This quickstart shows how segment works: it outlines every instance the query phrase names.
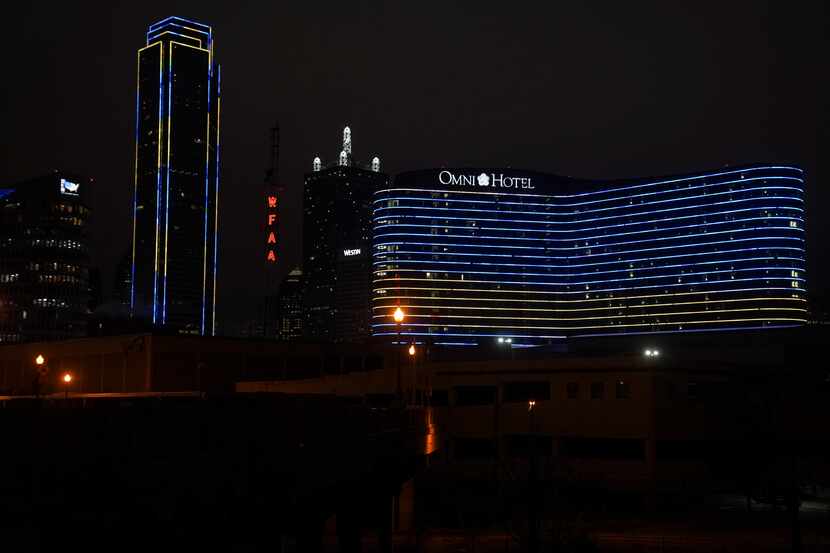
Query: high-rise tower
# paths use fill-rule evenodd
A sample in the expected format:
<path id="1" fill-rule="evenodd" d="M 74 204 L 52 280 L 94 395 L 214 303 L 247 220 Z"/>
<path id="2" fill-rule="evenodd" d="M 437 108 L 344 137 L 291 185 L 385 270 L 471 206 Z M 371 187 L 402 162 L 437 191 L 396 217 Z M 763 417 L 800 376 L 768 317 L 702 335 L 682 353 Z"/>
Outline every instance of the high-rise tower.
<path id="1" fill-rule="evenodd" d="M 215 331 L 219 198 L 219 129 L 221 73 L 213 57 L 213 34 L 209 26 L 179 17 L 169 17 L 150 26 L 146 36 L 147 44 L 138 51 L 137 69 L 136 138 L 134 189 L 131 307 L 132 315 L 156 326 L 164 326 L 186 333 L 213 335 Z"/>
<path id="2" fill-rule="evenodd" d="M 380 172 L 380 160 L 376 156 L 370 164 L 358 163 L 352 156 L 352 134 L 349 127 L 344 127 L 343 140 L 337 164 L 324 168 L 318 156 L 312 161 L 312 172 L 305 175 L 303 205 L 303 307 L 305 315 L 302 330 L 305 338 L 324 341 L 358 342 L 368 339 L 371 333 L 371 277 L 372 201 L 374 191 L 388 187 L 388 176 Z"/>

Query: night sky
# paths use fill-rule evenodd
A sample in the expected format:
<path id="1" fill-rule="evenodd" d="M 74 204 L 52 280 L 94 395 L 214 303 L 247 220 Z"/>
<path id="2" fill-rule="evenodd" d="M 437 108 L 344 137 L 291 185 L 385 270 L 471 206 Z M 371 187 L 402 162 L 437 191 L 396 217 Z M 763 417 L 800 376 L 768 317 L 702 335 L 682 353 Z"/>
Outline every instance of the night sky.
<path id="1" fill-rule="evenodd" d="M 92 242 L 94 262 L 103 269 L 105 293 L 111 293 L 115 264 L 129 247 L 135 116 L 136 50 L 145 45 L 146 27 L 165 16 L 178 15 L 212 25 L 223 79 L 219 297 L 219 323 L 228 326 L 254 316 L 262 282 L 261 187 L 268 154 L 268 129 L 278 119 L 282 130 L 281 174 L 286 190 L 283 225 L 284 271 L 299 263 L 302 177 L 318 154 L 326 164 L 336 160 L 343 125 L 352 127 L 354 156 L 361 161 L 378 154 L 387 173 L 441 166 L 510 166 L 586 178 L 613 178 L 684 173 L 754 162 L 796 162 L 808 172 L 808 285 L 812 296 L 826 296 L 830 266 L 824 254 L 830 226 L 823 210 L 830 202 L 826 181 L 830 169 L 818 143 L 826 141 L 828 67 L 820 53 L 828 49 L 827 9 L 822 3 L 760 2 L 446 2 L 221 2 L 143 2 L 109 4 L 62 2 L 4 8 L 2 81 L 0 96 L 0 185 L 61 168 L 94 177 Z"/>

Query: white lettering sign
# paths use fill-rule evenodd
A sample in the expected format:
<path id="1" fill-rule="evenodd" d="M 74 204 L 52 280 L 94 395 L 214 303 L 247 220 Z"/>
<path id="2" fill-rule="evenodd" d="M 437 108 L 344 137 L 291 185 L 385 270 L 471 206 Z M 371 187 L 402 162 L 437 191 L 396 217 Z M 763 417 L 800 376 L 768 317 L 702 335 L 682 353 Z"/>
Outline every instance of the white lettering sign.
<path id="1" fill-rule="evenodd" d="M 357 248 L 355 249 L 344 249 L 343 252 L 344 256 L 348 257 L 352 256 L 356 256 L 361 254 L 361 249 Z"/>
<path id="2" fill-rule="evenodd" d="M 445 170 L 440 172 L 438 176 L 439 182 L 443 185 L 496 188 L 517 189 L 522 189 L 533 190 L 535 188 L 530 177 L 516 177 L 506 176 L 502 173 L 498 174 L 494 173 L 482 173 L 478 175 L 456 175 L 449 171 Z"/>

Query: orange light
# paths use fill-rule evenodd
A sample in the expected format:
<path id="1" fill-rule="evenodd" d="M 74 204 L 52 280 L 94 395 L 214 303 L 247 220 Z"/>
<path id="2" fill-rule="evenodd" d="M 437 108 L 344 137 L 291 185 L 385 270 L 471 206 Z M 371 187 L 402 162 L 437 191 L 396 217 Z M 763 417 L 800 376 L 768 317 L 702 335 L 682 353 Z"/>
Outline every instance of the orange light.
<path id="1" fill-rule="evenodd" d="M 267 243 L 270 244 L 274 244 L 276 243 L 276 239 L 275 234 L 274 232 L 270 232 L 267 239 Z"/>
<path id="2" fill-rule="evenodd" d="M 71 374 L 70 373 L 66 373 L 63 377 L 63 381 L 68 384 L 71 383 L 71 382 L 73 378 Z"/>
<path id="3" fill-rule="evenodd" d="M 276 262 L 276 256 L 273 250 L 269 250 L 267 256 L 267 261 L 272 262 Z"/>
<path id="4" fill-rule="evenodd" d="M 405 316 L 405 314 L 403 310 L 399 307 L 398 306 L 394 312 L 393 317 L 396 323 L 400 323 L 404 320 Z"/>
<path id="5" fill-rule="evenodd" d="M 275 223 L 276 219 L 277 216 L 274 214 L 269 214 L 268 217 L 268 225 L 271 226 Z"/>
<path id="6" fill-rule="evenodd" d="M 408 347 L 408 352 L 410 356 L 414 356 L 416 352 L 416 349 L 414 345 L 410 345 L 409 349 Z"/>
<path id="7" fill-rule="evenodd" d="M 274 196 L 268 196 L 267 199 L 269 208 L 276 208 L 277 206 L 277 198 Z"/>
<path id="8" fill-rule="evenodd" d="M 45 358 L 41 355 L 39 353 L 35 359 L 35 363 L 38 365 L 43 365 L 45 362 Z"/>

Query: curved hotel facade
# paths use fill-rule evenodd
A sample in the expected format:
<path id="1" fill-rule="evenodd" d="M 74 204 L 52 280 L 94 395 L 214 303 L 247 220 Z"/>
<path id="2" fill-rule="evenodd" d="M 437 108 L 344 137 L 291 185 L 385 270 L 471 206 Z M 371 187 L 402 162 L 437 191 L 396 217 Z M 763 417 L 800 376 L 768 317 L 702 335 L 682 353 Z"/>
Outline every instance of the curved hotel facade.
<path id="1" fill-rule="evenodd" d="M 803 171 L 797 167 L 758 165 L 683 176 L 606 182 L 580 180 L 512 169 L 437 169 L 399 174 L 392 187 L 376 190 L 373 207 L 373 334 L 441 345 L 471 345 L 508 338 L 514 346 L 537 345 L 577 336 L 762 328 L 798 325 L 806 322 L 806 293 Z M 399 327 L 391 316 L 398 305 L 407 313 Z"/>

